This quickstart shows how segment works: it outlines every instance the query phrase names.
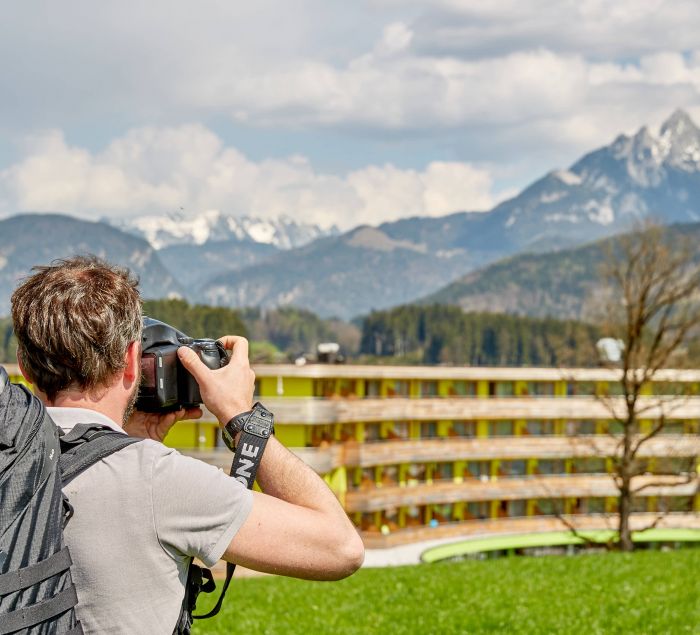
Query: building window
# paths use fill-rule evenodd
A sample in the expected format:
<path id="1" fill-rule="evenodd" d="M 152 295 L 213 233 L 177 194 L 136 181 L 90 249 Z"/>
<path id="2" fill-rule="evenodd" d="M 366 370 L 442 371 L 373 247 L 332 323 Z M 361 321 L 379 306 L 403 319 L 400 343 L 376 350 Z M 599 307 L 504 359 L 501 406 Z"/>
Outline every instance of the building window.
<path id="1" fill-rule="evenodd" d="M 371 512 L 367 513 L 363 513 L 361 518 L 360 527 L 363 531 L 368 532 L 379 532 L 379 528 L 376 526 L 374 513 Z"/>
<path id="2" fill-rule="evenodd" d="M 693 386 L 692 384 L 680 382 L 654 382 L 652 385 L 652 393 L 655 395 L 682 396 L 686 396 L 694 394 L 697 394 L 697 385 Z"/>
<path id="3" fill-rule="evenodd" d="M 449 522 L 453 520 L 453 504 L 443 504 L 441 505 L 433 505 L 432 510 L 432 517 L 439 522 L 444 523 Z"/>
<path id="4" fill-rule="evenodd" d="M 567 385 L 567 396 L 592 396 L 596 394 L 596 388 L 594 382 L 569 382 Z"/>
<path id="5" fill-rule="evenodd" d="M 424 483 L 426 479 L 426 468 L 425 464 L 409 464 L 407 471 L 407 485 L 411 486 L 413 485 L 417 485 L 420 483 Z"/>
<path id="6" fill-rule="evenodd" d="M 398 422 L 393 422 L 389 428 L 387 434 L 387 439 L 392 440 L 403 440 L 408 439 L 409 435 L 409 423 L 405 421 L 400 421 Z"/>
<path id="7" fill-rule="evenodd" d="M 509 517 L 522 517 L 526 515 L 526 500 L 512 500 L 506 502 L 506 515 Z"/>
<path id="8" fill-rule="evenodd" d="M 452 480 L 453 476 L 453 463 L 438 463 L 435 468 L 433 472 L 433 480 Z"/>
<path id="9" fill-rule="evenodd" d="M 452 436 L 468 437 L 470 438 L 476 436 L 476 422 L 472 421 L 457 421 L 452 424 L 451 432 Z"/>
<path id="10" fill-rule="evenodd" d="M 562 475 L 566 473 L 564 460 L 559 459 L 551 460 L 542 459 L 537 462 L 536 474 L 545 475 Z"/>
<path id="11" fill-rule="evenodd" d="M 366 468 L 362 468 L 358 485 L 359 488 L 363 490 L 368 490 L 372 489 L 376 487 L 375 474 L 375 470 L 371 466 Z"/>
<path id="12" fill-rule="evenodd" d="M 470 461 L 466 463 L 464 471 L 464 476 L 468 478 L 487 479 L 490 473 L 490 469 L 489 462 L 485 461 Z"/>
<path id="13" fill-rule="evenodd" d="M 344 379 L 339 380 L 338 391 L 341 397 L 352 397 L 357 395 L 357 384 L 356 380 Z"/>
<path id="14" fill-rule="evenodd" d="M 684 434 L 685 430 L 684 422 L 680 421 L 667 421 L 664 426 L 660 432 L 660 434 L 665 435 L 679 435 Z"/>
<path id="15" fill-rule="evenodd" d="M 580 474 L 595 474 L 606 473 L 606 468 L 605 459 L 601 457 L 587 457 L 585 458 L 581 458 L 573 459 L 572 463 L 573 471 Z"/>
<path id="16" fill-rule="evenodd" d="M 489 396 L 495 397 L 514 396 L 514 385 L 512 381 L 509 382 L 502 381 L 498 382 L 489 382 Z"/>
<path id="17" fill-rule="evenodd" d="M 596 422 L 592 420 L 571 420 L 566 422 L 565 429 L 568 436 L 596 435 Z"/>
<path id="18" fill-rule="evenodd" d="M 608 421 L 606 423 L 607 433 L 614 435 L 622 435 L 624 431 L 624 427 L 621 421 Z"/>
<path id="19" fill-rule="evenodd" d="M 537 382 L 527 382 L 527 386 L 525 394 L 533 396 L 554 396 L 554 382 L 549 382 L 539 381 Z"/>
<path id="20" fill-rule="evenodd" d="M 434 397 L 438 396 L 438 381 L 420 381 L 420 393 L 421 397 Z"/>
<path id="21" fill-rule="evenodd" d="M 658 497 L 656 505 L 657 511 L 664 512 L 689 512 L 693 511 L 693 497 Z"/>
<path id="22" fill-rule="evenodd" d="M 388 528 L 389 532 L 395 531 L 399 529 L 398 518 L 398 508 L 388 508 L 382 512 L 382 525 L 380 528 L 383 534 Z"/>
<path id="23" fill-rule="evenodd" d="M 522 476 L 526 474 L 526 460 L 513 460 L 511 461 L 501 461 L 498 470 L 500 476 Z"/>
<path id="24" fill-rule="evenodd" d="M 410 385 L 409 381 L 403 380 L 395 380 L 394 382 L 390 382 L 387 389 L 387 397 L 408 397 L 410 393 Z"/>
<path id="25" fill-rule="evenodd" d="M 584 498 L 582 499 L 577 499 L 577 504 L 574 508 L 574 513 L 590 514 L 597 513 L 605 513 L 605 498 Z"/>
<path id="26" fill-rule="evenodd" d="M 476 382 L 470 381 L 463 381 L 459 380 L 452 383 L 448 390 L 450 396 L 465 397 L 471 397 L 476 395 Z"/>
<path id="27" fill-rule="evenodd" d="M 314 426 L 311 430 L 311 437 L 310 442 L 311 446 L 316 447 L 322 446 L 324 447 L 329 445 L 334 442 L 332 429 L 331 425 L 325 424 L 327 425 Z"/>
<path id="28" fill-rule="evenodd" d="M 377 423 L 366 423 L 364 426 L 364 438 L 365 442 L 379 441 L 380 437 L 380 425 Z"/>
<path id="29" fill-rule="evenodd" d="M 536 515 L 541 515 L 545 516 L 561 514 L 564 513 L 564 504 L 562 499 L 558 499 L 538 499 L 536 502 Z"/>
<path id="30" fill-rule="evenodd" d="M 554 421 L 543 421 L 531 420 L 526 422 L 526 433 L 530 435 L 534 435 L 538 436 L 545 435 L 554 435 Z"/>
<path id="31" fill-rule="evenodd" d="M 349 424 L 342 424 L 341 429 L 341 441 L 345 442 L 348 441 L 352 441 L 356 440 L 356 424 L 351 423 Z"/>
<path id="32" fill-rule="evenodd" d="M 313 383 L 313 393 L 315 397 L 322 397 L 327 398 L 333 396 L 335 393 L 335 383 L 336 383 L 334 379 L 315 379 Z"/>
<path id="33" fill-rule="evenodd" d="M 495 437 L 502 436 L 513 436 L 513 431 L 514 427 L 512 421 L 491 421 L 488 426 L 489 432 L 489 436 Z"/>
<path id="34" fill-rule="evenodd" d="M 394 465 L 388 465 L 380 468 L 380 482 L 382 486 L 387 487 L 397 486 L 399 481 L 398 480 L 398 466 Z"/>
<path id="35" fill-rule="evenodd" d="M 425 507 L 421 506 L 408 506 L 405 511 L 405 523 L 407 527 L 414 526 L 419 526 L 424 524 L 425 512 Z"/>
<path id="36" fill-rule="evenodd" d="M 686 473 L 692 470 L 693 464 L 695 461 L 695 457 L 659 457 L 654 460 L 654 473 L 661 474 L 679 474 Z"/>
<path id="37" fill-rule="evenodd" d="M 431 422 L 421 422 L 420 426 L 421 432 L 421 438 L 425 439 L 429 438 L 433 438 L 437 437 L 437 423 L 433 421 Z"/>
<path id="38" fill-rule="evenodd" d="M 365 385 L 365 397 L 370 398 L 375 398 L 381 396 L 381 382 L 378 380 L 366 380 Z"/>
<path id="39" fill-rule="evenodd" d="M 472 519 L 488 519 L 490 515 L 489 513 L 490 509 L 490 501 L 482 501 L 478 502 L 468 502 L 466 512 L 466 517 Z"/>
<path id="40" fill-rule="evenodd" d="M 648 499 L 644 497 L 633 497 L 631 508 L 632 512 L 642 513 L 647 511 L 647 503 Z"/>

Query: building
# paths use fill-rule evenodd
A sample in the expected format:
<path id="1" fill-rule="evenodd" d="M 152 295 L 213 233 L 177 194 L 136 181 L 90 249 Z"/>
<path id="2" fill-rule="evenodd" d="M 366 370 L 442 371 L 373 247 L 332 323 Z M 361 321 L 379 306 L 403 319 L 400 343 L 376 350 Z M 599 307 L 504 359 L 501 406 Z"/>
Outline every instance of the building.
<path id="1" fill-rule="evenodd" d="M 562 517 L 581 530 L 613 528 L 618 495 L 611 473 L 617 444 L 616 425 L 609 409 L 621 407 L 617 371 L 593 369 L 371 366 L 309 364 L 303 366 L 265 365 L 255 367 L 258 398 L 275 413 L 277 437 L 323 475 L 359 529 L 368 547 L 386 547 L 433 539 L 543 533 L 566 529 Z M 665 371 L 657 375 L 642 398 L 648 407 L 639 434 L 651 432 L 655 418 L 663 407 L 669 420 L 662 432 L 646 442 L 640 454 L 644 471 L 633 484 L 640 489 L 632 520 L 633 529 L 645 527 L 655 520 L 659 529 L 686 531 L 700 529 L 700 497 L 696 472 L 700 455 L 700 371 Z M 165 442 L 222 467 L 232 458 L 221 442 L 217 425 L 211 421 L 179 423 Z M 700 531 L 690 536 L 700 541 Z"/>

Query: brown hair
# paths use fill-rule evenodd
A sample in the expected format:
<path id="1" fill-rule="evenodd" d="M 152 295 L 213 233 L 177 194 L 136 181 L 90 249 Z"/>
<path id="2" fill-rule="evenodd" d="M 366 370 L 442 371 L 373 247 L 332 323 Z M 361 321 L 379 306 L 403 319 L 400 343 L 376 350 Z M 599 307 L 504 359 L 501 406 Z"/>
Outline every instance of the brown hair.
<path id="1" fill-rule="evenodd" d="M 33 268 L 34 274 L 25 279 L 12 295 L 12 315 L 14 330 L 18 340 L 18 358 L 29 379 L 53 401 L 57 393 L 70 387 L 79 387 L 87 392 L 108 385 L 114 375 L 125 367 L 125 354 L 130 343 L 141 339 L 142 311 L 137 279 L 127 269 L 114 266 L 94 256 L 80 256 Z"/>

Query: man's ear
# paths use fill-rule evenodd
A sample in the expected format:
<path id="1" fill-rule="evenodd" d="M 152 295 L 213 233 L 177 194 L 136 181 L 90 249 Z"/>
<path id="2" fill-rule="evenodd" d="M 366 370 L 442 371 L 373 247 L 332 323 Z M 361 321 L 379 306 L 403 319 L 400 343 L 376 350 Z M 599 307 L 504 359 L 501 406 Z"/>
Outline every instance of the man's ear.
<path id="1" fill-rule="evenodd" d="M 135 381 L 139 378 L 141 354 L 141 346 L 139 342 L 133 342 L 128 345 L 125 357 L 125 361 L 124 378 L 131 381 Z"/>

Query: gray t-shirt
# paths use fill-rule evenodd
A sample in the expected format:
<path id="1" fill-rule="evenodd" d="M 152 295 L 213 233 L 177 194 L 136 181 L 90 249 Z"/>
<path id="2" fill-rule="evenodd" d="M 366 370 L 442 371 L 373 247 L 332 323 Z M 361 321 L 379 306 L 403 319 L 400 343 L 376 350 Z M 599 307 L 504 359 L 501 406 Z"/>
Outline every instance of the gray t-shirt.
<path id="1" fill-rule="evenodd" d="M 64 532 L 74 563 L 72 570 L 79 600 L 77 611 L 86 633 L 142 633 L 171 635 L 180 611 L 190 556 L 197 557 L 210 567 L 217 562 L 247 517 L 252 506 L 252 493 L 221 470 L 196 459 L 186 457 L 156 441 L 142 440 L 100 461 L 70 482 L 64 489 L 75 511 Z M 48 408 L 49 415 L 66 432 L 79 423 L 101 423 L 121 432 L 115 423 L 100 413 L 82 408 Z"/>

